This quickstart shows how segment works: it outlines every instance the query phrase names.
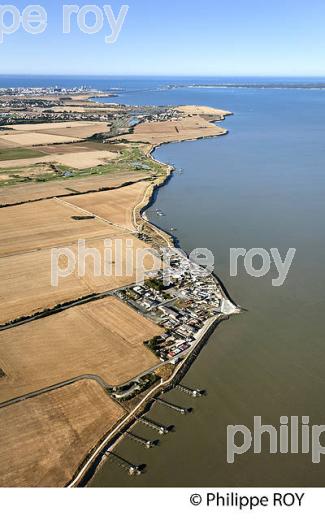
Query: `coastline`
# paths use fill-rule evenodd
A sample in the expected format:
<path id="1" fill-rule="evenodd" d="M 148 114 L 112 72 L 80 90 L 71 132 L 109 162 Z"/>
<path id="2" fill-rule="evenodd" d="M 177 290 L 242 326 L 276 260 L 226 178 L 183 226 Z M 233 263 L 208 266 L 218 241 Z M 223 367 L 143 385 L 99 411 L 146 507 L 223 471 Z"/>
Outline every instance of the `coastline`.
<path id="1" fill-rule="evenodd" d="M 183 378 L 201 351 L 208 339 L 220 323 L 230 318 L 230 314 L 221 314 L 208 320 L 200 331 L 195 343 L 177 366 L 173 373 L 166 381 L 162 380 L 144 396 L 134 409 L 125 416 L 100 442 L 87 457 L 75 473 L 71 481 L 65 487 L 85 487 L 95 475 L 105 461 L 105 453 L 119 444 L 122 440 L 126 431 L 145 413 L 149 410 L 154 402 L 154 398 L 169 390 Z M 159 164 L 166 168 L 166 174 L 161 181 L 150 185 L 146 191 L 142 201 L 134 208 L 133 213 L 134 223 L 139 232 L 145 226 L 149 226 L 155 235 L 162 237 L 169 247 L 174 247 L 181 250 L 177 237 L 162 229 L 148 220 L 144 213 L 151 206 L 160 187 L 169 182 L 175 170 L 172 165 L 164 163 L 153 157 L 154 152 L 163 144 L 169 144 L 177 142 L 192 141 L 227 135 L 229 131 L 225 129 L 217 136 L 206 136 L 190 139 L 180 139 L 176 141 L 164 142 L 157 145 L 152 145 L 146 155 Z M 233 314 L 240 313 L 243 309 L 232 300 L 224 285 L 215 273 L 211 274 L 220 288 L 224 301 L 228 301 L 234 308 Z M 223 121 L 228 115 L 234 115 L 230 112 L 221 117 Z M 221 119 L 209 122 L 217 122 Z"/>
<path id="2" fill-rule="evenodd" d="M 197 140 L 212 137 L 216 137 L 227 134 L 227 130 L 210 122 L 216 122 L 222 120 L 220 114 L 225 112 L 207 107 L 197 106 L 164 108 L 153 105 L 147 113 L 145 108 L 139 108 L 140 113 L 145 112 L 131 128 L 128 119 L 134 108 L 126 106 L 120 107 L 116 105 L 118 114 L 105 119 L 105 131 L 108 127 L 107 120 L 113 121 L 117 120 L 116 125 L 112 131 L 95 134 L 91 134 L 96 138 L 94 144 L 88 135 L 94 128 L 89 122 L 81 123 L 84 119 L 88 119 L 87 115 L 80 115 L 78 111 L 80 102 L 69 120 L 61 123 L 56 128 L 56 115 L 54 116 L 55 122 L 44 122 L 39 111 L 25 113 L 25 125 L 19 120 L 18 131 L 24 135 L 28 135 L 33 141 L 34 129 L 44 132 L 53 128 L 62 132 L 68 127 L 68 133 L 78 133 L 78 145 L 84 141 L 86 150 L 102 148 L 119 153 L 112 162 L 105 163 L 100 167 L 77 169 L 72 168 L 71 172 L 64 164 L 64 159 L 66 148 L 62 149 L 62 157 L 59 168 L 54 164 L 53 174 L 39 171 L 36 177 L 29 177 L 29 170 L 20 172 L 19 182 L 27 182 L 27 185 L 15 186 L 15 182 L 4 185 L 3 192 L 8 188 L 9 192 L 3 193 L 3 208 L 10 204 L 18 207 L 13 209 L 4 209 L 5 221 L 8 228 L 8 233 L 23 233 L 12 229 L 12 225 L 9 218 L 9 212 L 13 212 L 18 217 L 25 216 L 24 221 L 28 220 L 28 212 L 34 208 L 46 208 L 52 204 L 54 216 L 62 214 L 61 205 L 69 208 L 67 212 L 69 219 L 76 220 L 74 213 L 78 211 L 89 218 L 102 220 L 101 211 L 97 205 L 104 199 L 105 211 L 111 211 L 110 200 L 118 200 L 120 214 L 112 213 L 109 222 L 115 226 L 114 231 L 118 234 L 127 230 L 126 234 L 131 233 L 130 238 L 141 241 L 141 246 L 153 250 L 154 256 L 161 257 L 165 253 L 170 260 L 179 256 L 179 260 L 173 261 L 170 265 L 170 273 L 174 282 L 172 286 L 172 292 L 178 291 L 183 281 L 186 289 L 184 300 L 185 309 L 176 314 L 170 307 L 172 302 L 166 302 L 161 312 L 156 305 L 151 315 L 147 314 L 139 305 L 139 316 L 150 318 L 147 323 L 148 327 L 153 327 L 152 323 L 158 321 L 164 324 L 164 329 L 160 328 L 159 332 L 165 331 L 161 338 L 160 348 L 153 348 L 152 342 L 157 338 L 153 333 L 159 329 L 151 329 L 151 333 L 142 342 L 142 335 L 139 341 L 140 356 L 133 361 L 128 359 L 130 353 L 125 342 L 125 357 L 118 357 L 115 353 L 114 339 L 107 340 L 108 348 L 107 356 L 97 357 L 97 363 L 92 363 L 96 357 L 92 357 L 88 364 L 72 360 L 68 367 L 62 364 L 59 375 L 51 372 L 55 367 L 50 358 L 50 351 L 44 350 L 44 360 L 49 361 L 49 369 L 44 376 L 45 380 L 38 383 L 33 381 L 31 377 L 26 383 L 26 391 L 15 390 L 15 395 L 5 386 L 9 379 L 5 379 L 2 413 L 14 418 L 19 424 L 23 422 L 23 414 L 31 404 L 29 398 L 35 398 L 40 407 L 44 406 L 58 395 L 62 397 L 63 404 L 69 405 L 68 395 L 81 386 L 85 389 L 84 393 L 79 392 L 82 399 L 87 399 L 92 387 L 96 387 L 96 393 L 99 394 L 97 408 L 93 405 L 85 409 L 86 414 L 82 415 L 76 405 L 71 412 L 71 422 L 80 418 L 80 423 L 83 419 L 89 426 L 76 443 L 68 424 L 64 426 L 71 437 L 67 439 L 63 438 L 62 447 L 58 444 L 55 451 L 59 453 L 65 449 L 69 450 L 70 458 L 58 465 L 51 450 L 46 449 L 46 454 L 43 458 L 49 469 L 48 473 L 57 471 L 61 472 L 59 476 L 53 475 L 48 476 L 40 475 L 38 483 L 32 474 L 28 475 L 28 470 L 21 478 L 18 472 L 14 473 L 16 467 L 21 468 L 29 454 L 33 457 L 33 463 L 37 464 L 39 456 L 31 444 L 28 451 L 24 451 L 24 439 L 20 440 L 21 453 L 10 450 L 15 458 L 13 469 L 10 476 L 4 476 L 4 482 L 20 483 L 37 485 L 42 482 L 63 487 L 85 485 L 88 480 L 88 472 L 95 472 L 108 446 L 118 444 L 123 437 L 123 432 L 136 420 L 150 409 L 155 397 L 173 386 L 178 378 L 182 376 L 194 360 L 207 339 L 224 313 L 231 313 L 231 308 L 228 304 L 224 306 L 225 297 L 218 283 L 214 281 L 210 275 L 203 281 L 198 270 L 198 266 L 182 251 L 176 236 L 172 236 L 169 231 L 173 232 L 173 228 L 166 227 L 166 231 L 159 228 L 160 222 L 154 223 L 150 222 L 150 215 L 146 213 L 146 208 L 155 203 L 158 189 L 168 183 L 174 173 L 173 159 L 163 162 L 155 158 L 157 148 L 163 144 Z M 17 307 L 9 312 L 4 324 L 0 328 L 12 343 L 19 346 L 20 341 L 15 341 L 15 337 L 21 333 L 27 337 L 30 333 L 32 346 L 38 341 L 43 342 L 43 337 L 41 332 L 57 320 L 64 320 L 71 313 L 51 318 L 50 316 L 97 300 L 111 296 L 116 296 L 123 300 L 123 288 L 120 293 L 112 291 L 97 292 L 97 286 L 89 284 L 84 287 L 77 287 L 74 293 L 70 288 L 66 295 L 56 294 L 52 298 L 52 293 L 48 294 L 46 284 L 40 288 L 40 293 L 43 298 L 40 303 L 32 290 L 26 291 L 23 284 L 17 285 L 17 293 L 23 295 L 28 292 L 28 306 L 23 308 Z M 60 442 L 59 426 L 49 427 L 52 435 L 46 437 L 32 419 L 28 439 L 32 440 L 35 432 L 40 435 L 40 441 L 47 445 L 50 438 L 54 439 L 57 433 Z M 143 185 L 137 186 L 128 193 L 129 198 L 124 202 L 124 192 L 116 192 L 112 195 L 95 195 L 103 192 L 121 188 L 126 185 L 146 181 Z M 113 360 L 116 355 L 116 373 L 118 369 L 125 370 L 125 376 L 115 380 L 110 380 L 112 371 L 109 365 L 109 355 Z M 148 293 L 152 292 L 153 301 L 160 302 L 169 299 L 163 289 L 159 291 L 150 286 Z M 163 275 L 168 262 L 164 263 L 147 276 L 158 282 Z M 131 330 L 131 326 L 128 322 L 127 315 L 130 309 L 124 307 L 123 317 L 120 324 L 120 332 Z M 12 421 L 12 434 L 8 436 L 8 447 L 19 440 L 21 435 Z M 33 272 L 32 260 L 29 262 L 30 276 L 26 276 L 28 289 L 32 284 L 31 279 L 39 280 L 39 272 Z M 82 344 L 78 338 L 71 335 L 70 344 L 66 346 L 82 350 Z M 79 126 L 87 126 L 83 138 L 75 128 Z M 85 345 L 83 352 L 88 353 L 89 347 L 96 349 L 97 341 L 92 344 L 90 339 L 91 344 Z M 39 320 L 35 327 L 39 335 L 35 340 L 33 334 L 34 326 L 28 323 Z M 11 269 L 10 255 L 6 255 L 7 259 L 4 263 L 5 269 Z M 92 200 L 94 204 L 92 208 L 82 208 L 83 204 L 87 205 L 88 197 Z M 42 224 L 32 221 L 31 228 L 45 225 L 45 220 L 40 219 Z M 125 400 L 123 394 L 128 384 L 134 390 L 128 393 Z M 48 258 L 44 256 L 43 269 L 47 273 L 48 265 Z M 78 155 L 83 153 L 83 149 L 72 143 L 71 147 L 77 146 L 75 153 Z M 5 331 L 26 324 L 26 329 L 21 330 Z M 97 103 L 89 102 L 92 112 L 96 112 Z M 9 284 L 8 293 L 13 296 L 15 290 L 13 286 Z M 24 412 L 18 413 L 19 409 L 14 407 L 9 410 L 9 406 L 18 404 Z M 44 149 L 50 154 L 58 151 L 53 143 L 54 149 Z M 41 241 L 36 243 L 40 250 L 46 249 Z M 26 206 L 26 204 L 44 201 L 40 205 L 32 206 Z M 97 376 L 103 370 L 105 373 L 105 380 Z M 60 237 L 62 222 L 59 218 L 58 228 Z M 171 318 L 166 318 L 159 314 L 171 313 Z M 116 382 L 118 386 L 114 387 L 105 381 Z M 56 238 L 56 221 L 54 221 L 53 232 Z M 16 159 L 13 155 L 10 160 L 14 166 Z M 48 219 L 49 213 L 44 209 L 44 216 Z M 80 195 L 95 194 L 81 199 Z M 18 282 L 18 267 L 14 273 Z M 173 338 L 173 328 L 179 330 Z M 146 360 L 146 364 L 141 362 L 141 354 Z M 106 104 L 106 110 L 110 111 L 112 106 Z M 147 347 L 156 354 L 153 358 Z M 126 304 L 131 303 L 130 298 L 126 297 Z M 106 411 L 110 407 L 115 407 L 114 411 Z M 3 457 L 7 456 L 5 449 L 2 450 Z M 76 313 L 76 321 L 80 312 L 77 308 Z M 36 361 L 29 363 L 31 367 L 35 366 Z M 75 196 L 80 198 L 75 201 L 70 198 Z M 14 128 L 8 132 L 10 138 L 10 132 L 16 133 Z M 47 420 L 46 412 L 41 420 Z M 118 289 L 121 283 L 115 282 Z M 38 118 L 40 121 L 36 127 L 32 123 L 37 124 Z M 37 165 L 39 160 L 38 156 L 35 160 Z M 103 283 L 103 290 L 108 287 Z M 35 184 L 42 181 L 44 185 Z M 95 113 L 96 122 L 99 116 Z M 30 244 L 34 245 L 35 237 Z M 6 436 L 9 431 L 9 426 L 6 430 Z M 53 203 L 45 202 L 53 199 Z M 65 117 L 59 114 L 59 119 Z M 58 204 L 62 198 L 63 204 Z M 28 244 L 22 250 L 28 249 Z M 144 309 L 149 304 L 145 302 Z M 112 319 L 118 318 L 118 313 Z M 115 313 L 114 307 L 110 312 Z M 42 322 L 41 318 L 48 318 Z M 51 395 L 52 390 L 57 393 Z M 103 313 L 106 305 L 103 304 Z M 77 417 L 72 416 L 74 411 Z M 84 232 L 88 234 L 88 228 Z M 7 355 L 4 348 L 4 356 Z"/>
<path id="3" fill-rule="evenodd" d="M 126 431 L 143 415 L 148 412 L 154 403 L 154 399 L 163 393 L 172 389 L 186 374 L 206 343 L 208 339 L 220 323 L 229 318 L 217 316 L 213 318 L 202 330 L 200 335 L 195 344 L 179 364 L 173 374 L 165 381 L 159 383 L 147 393 L 133 411 L 128 414 L 105 438 L 85 463 L 83 468 L 65 487 L 85 487 L 91 480 L 106 461 L 105 456 L 108 449 L 112 449 L 117 446 L 123 439 Z"/>

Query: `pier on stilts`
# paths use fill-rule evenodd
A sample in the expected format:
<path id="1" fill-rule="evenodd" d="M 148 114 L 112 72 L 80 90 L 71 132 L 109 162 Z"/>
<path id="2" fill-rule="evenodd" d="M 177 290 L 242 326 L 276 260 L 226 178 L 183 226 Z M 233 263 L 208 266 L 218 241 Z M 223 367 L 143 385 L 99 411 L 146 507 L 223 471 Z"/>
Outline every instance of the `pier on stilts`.
<path id="1" fill-rule="evenodd" d="M 185 408 L 175 405 L 164 400 L 159 398 L 155 398 L 155 401 L 160 404 L 169 408 L 175 411 L 184 415 L 192 412 L 192 408 Z"/>
<path id="2" fill-rule="evenodd" d="M 163 435 L 169 433 L 169 428 L 165 426 L 148 419 L 144 418 L 145 417 L 141 417 L 137 420 L 141 423 L 152 429 L 156 430 L 161 435 Z"/>
<path id="3" fill-rule="evenodd" d="M 136 476 L 141 475 L 142 471 L 141 467 L 130 463 L 118 455 L 113 452 L 109 450 L 108 449 L 105 453 L 106 456 L 109 456 L 109 459 L 124 470 L 127 471 L 130 476 Z"/>
<path id="4" fill-rule="evenodd" d="M 158 441 L 156 440 L 153 441 L 145 439 L 141 437 L 130 432 L 126 432 L 126 436 L 135 442 L 143 446 L 148 449 L 149 449 L 158 445 Z"/>
<path id="5" fill-rule="evenodd" d="M 200 397 L 206 395 L 206 391 L 204 390 L 195 389 L 191 389 L 183 385 L 179 384 L 174 387 L 192 397 Z"/>

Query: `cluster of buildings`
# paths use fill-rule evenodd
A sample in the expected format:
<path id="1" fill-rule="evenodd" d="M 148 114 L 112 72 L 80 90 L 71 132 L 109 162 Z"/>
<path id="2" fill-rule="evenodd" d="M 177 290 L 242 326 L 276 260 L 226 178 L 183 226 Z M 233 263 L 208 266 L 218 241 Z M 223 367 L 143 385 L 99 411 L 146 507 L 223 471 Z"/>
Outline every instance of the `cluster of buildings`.
<path id="1" fill-rule="evenodd" d="M 178 250 L 169 249 L 168 251 L 164 250 L 163 257 L 164 265 L 169 264 L 165 269 L 155 273 L 149 273 L 149 278 L 142 284 L 132 285 L 116 291 L 116 295 L 125 301 L 138 311 L 153 320 L 164 329 L 164 333 L 147 342 L 146 345 L 160 357 L 161 361 L 177 361 L 190 348 L 194 345 L 207 321 L 212 318 L 222 314 L 222 303 L 224 299 L 220 286 L 214 277 L 205 273 L 202 268 L 192 262 Z"/>
<path id="2" fill-rule="evenodd" d="M 173 121 L 177 121 L 178 117 L 174 111 L 170 109 L 154 113 L 150 111 L 140 115 L 135 118 L 132 113 L 126 106 L 120 106 L 120 110 L 114 112 L 96 111 L 96 106 L 84 112 L 78 111 L 78 105 L 73 111 L 69 106 L 69 110 L 64 110 L 65 102 L 59 99 L 43 99 L 41 95 L 27 98 L 22 95 L 18 97 L 4 93 L 6 89 L 0 91 L 0 126 L 32 122 L 36 123 L 76 121 L 83 121 L 106 122 L 111 124 L 111 128 L 107 135 L 103 134 L 102 139 L 104 143 L 106 139 L 131 131 L 134 126 L 142 122 Z M 62 107 L 57 111 L 55 107 Z M 67 97 L 70 91 L 67 91 Z"/>
<path id="3" fill-rule="evenodd" d="M 37 88 L 0 88 L 0 126 L 31 122 L 38 123 L 70 121 L 94 121 L 111 123 L 111 130 L 107 136 L 103 135 L 103 140 L 131 131 L 133 127 L 142 122 L 158 122 L 171 121 L 176 122 L 182 117 L 180 113 L 172 107 L 140 106 L 133 108 L 123 105 L 119 105 L 119 110 L 115 112 L 96 111 L 96 107 L 94 104 L 94 111 L 90 110 L 78 112 L 78 106 L 73 110 L 64 110 L 65 105 L 69 103 L 70 97 L 86 94 L 90 96 L 99 94 L 99 91 L 82 86 L 68 89 L 59 87 Z M 106 94 L 112 97 L 117 97 L 113 94 Z"/>
<path id="4" fill-rule="evenodd" d="M 140 122 L 160 122 L 169 121 L 176 122 L 180 120 L 182 116 L 177 110 L 172 107 L 160 107 L 154 106 L 152 107 L 145 106 L 141 107 L 138 107 L 137 111 L 133 110 L 134 116 L 135 114 Z"/>
<path id="5" fill-rule="evenodd" d="M 0 102 L 0 125 L 9 125 L 23 123 L 28 123 L 32 122 L 37 123 L 55 122 L 78 121 L 111 122 L 112 118 L 113 117 L 109 114 L 67 112 L 62 112 L 44 111 L 40 112 L 20 111 L 13 112 L 1 111 L 2 105 Z"/>
<path id="6" fill-rule="evenodd" d="M 97 93 L 98 91 L 85 86 L 68 88 L 63 88 L 56 86 L 52 87 L 36 87 L 34 88 L 20 87 L 0 88 L 0 96 L 29 96 L 27 97 L 34 96 L 36 97 L 41 96 L 57 95 L 60 96 L 82 94 L 90 92 Z"/>
<path id="7" fill-rule="evenodd" d="M 0 125 L 6 125 L 30 122 L 35 122 L 39 123 L 46 122 L 75 121 L 91 121 L 108 122 L 112 120 L 112 114 L 98 111 L 97 112 L 94 104 L 94 111 L 78 112 L 78 106 L 75 107 L 75 111 L 70 109 L 65 111 L 64 106 L 69 103 L 70 97 L 86 94 L 90 96 L 98 94 L 98 90 L 92 90 L 86 87 L 77 87 L 69 89 L 56 87 L 50 88 L 4 88 L 0 89 Z M 58 111 L 55 107 L 61 107 Z"/>

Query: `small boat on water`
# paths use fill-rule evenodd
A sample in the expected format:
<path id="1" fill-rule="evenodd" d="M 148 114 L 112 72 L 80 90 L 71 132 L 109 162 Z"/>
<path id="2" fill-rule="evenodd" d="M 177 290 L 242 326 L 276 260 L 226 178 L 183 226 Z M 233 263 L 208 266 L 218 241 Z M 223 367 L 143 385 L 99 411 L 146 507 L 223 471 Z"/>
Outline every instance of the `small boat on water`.
<path id="1" fill-rule="evenodd" d="M 157 215 L 162 217 L 166 215 L 159 209 L 156 210 Z"/>

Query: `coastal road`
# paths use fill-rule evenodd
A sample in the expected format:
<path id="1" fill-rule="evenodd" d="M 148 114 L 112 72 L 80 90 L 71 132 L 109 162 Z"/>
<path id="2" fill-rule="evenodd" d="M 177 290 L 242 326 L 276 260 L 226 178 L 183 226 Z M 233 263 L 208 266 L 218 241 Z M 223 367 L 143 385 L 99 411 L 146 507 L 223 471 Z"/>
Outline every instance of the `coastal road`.
<path id="1" fill-rule="evenodd" d="M 134 409 L 108 434 L 91 455 L 82 465 L 73 479 L 68 485 L 68 487 L 76 487 L 80 482 L 94 463 L 102 451 L 107 448 L 108 443 L 127 426 L 133 421 L 137 419 L 137 413 L 141 413 L 144 405 L 164 388 L 169 386 L 173 381 L 178 373 L 183 367 L 192 354 L 193 352 L 209 330 L 220 317 L 212 317 L 205 325 L 200 332 L 193 346 L 181 362 L 175 369 L 174 373 L 166 381 L 162 381 L 151 390 L 142 399 Z M 119 438 L 116 443 L 120 440 Z"/>

